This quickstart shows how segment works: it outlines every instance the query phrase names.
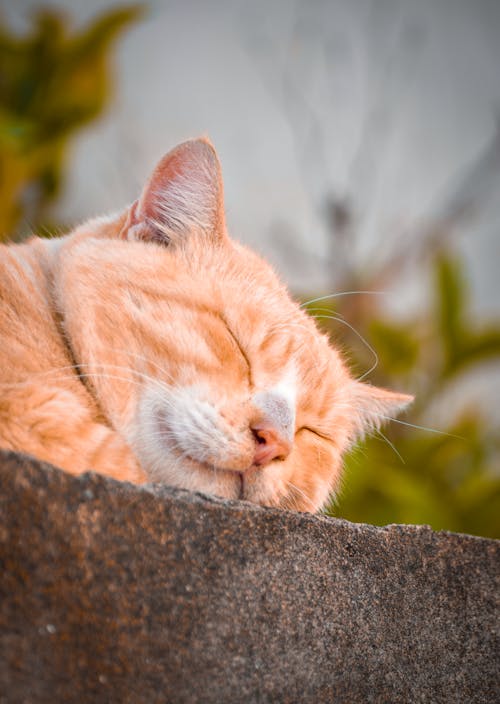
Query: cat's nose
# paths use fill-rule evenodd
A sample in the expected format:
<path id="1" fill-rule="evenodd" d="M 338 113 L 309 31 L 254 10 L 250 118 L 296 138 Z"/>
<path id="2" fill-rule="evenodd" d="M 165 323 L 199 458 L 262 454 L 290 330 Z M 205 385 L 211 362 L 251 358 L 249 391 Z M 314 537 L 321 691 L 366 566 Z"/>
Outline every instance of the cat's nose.
<path id="1" fill-rule="evenodd" d="M 293 402 L 289 395 L 275 389 L 270 391 L 257 392 L 252 399 L 257 411 L 256 416 L 250 424 L 255 441 L 254 457 L 253 466 L 262 467 L 277 459 L 285 459 L 291 451 L 294 437 L 294 425 L 295 411 Z"/>
<path id="2" fill-rule="evenodd" d="M 253 427 L 252 430 L 255 440 L 255 448 L 253 464 L 258 467 L 262 467 L 277 459 L 285 459 L 291 451 L 291 442 L 280 434 L 277 429 L 271 426 L 266 425 L 262 427 Z"/>

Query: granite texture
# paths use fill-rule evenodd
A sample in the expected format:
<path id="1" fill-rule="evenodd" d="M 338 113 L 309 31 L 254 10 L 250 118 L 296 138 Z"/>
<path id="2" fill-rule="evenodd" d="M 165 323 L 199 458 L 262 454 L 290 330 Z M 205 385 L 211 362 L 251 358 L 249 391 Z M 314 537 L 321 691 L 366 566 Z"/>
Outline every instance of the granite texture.
<path id="1" fill-rule="evenodd" d="M 228 502 L 160 486 L 136 487 L 91 474 L 73 477 L 41 463 L 9 453 L 0 453 L 0 698 L 1 704 L 37 702 L 178 703 L 329 702 L 354 704 L 358 702 L 499 702 L 498 611 L 500 544 L 494 541 L 409 526 L 370 527 L 337 520 L 260 508 L 243 502 Z"/>

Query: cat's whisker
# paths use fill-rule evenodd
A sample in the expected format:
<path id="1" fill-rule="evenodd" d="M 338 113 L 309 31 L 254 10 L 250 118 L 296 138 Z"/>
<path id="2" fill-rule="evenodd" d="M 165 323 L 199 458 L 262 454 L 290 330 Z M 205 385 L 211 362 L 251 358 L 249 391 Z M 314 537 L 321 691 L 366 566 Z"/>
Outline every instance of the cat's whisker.
<path id="1" fill-rule="evenodd" d="M 1 384 L 7 386 L 14 387 L 30 385 L 35 377 L 38 379 L 38 377 L 49 376 L 54 374 L 58 374 L 62 371 L 68 371 L 73 370 L 78 372 L 79 368 L 86 366 L 90 366 L 92 365 L 78 364 L 73 364 L 55 368 L 42 372 L 38 372 L 31 374 L 23 381 L 10 383 L 11 382 Z M 65 380 L 68 379 L 78 379 L 78 373 L 74 376 L 69 375 L 61 378 Z M 116 366 L 114 365 L 108 365 L 96 363 L 94 366 Z M 134 371 L 130 369 L 129 371 Z"/>
<path id="2" fill-rule="evenodd" d="M 292 497 L 292 510 L 297 511 L 299 512 L 304 510 L 304 506 L 301 502 L 301 498 L 296 492 Z M 311 503 L 311 507 L 313 512 L 317 511 L 315 505 Z"/>
<path id="3" fill-rule="evenodd" d="M 299 307 L 304 308 L 314 303 L 326 300 L 329 300 L 341 297 L 353 295 L 386 295 L 387 292 L 381 291 L 355 290 L 353 291 L 345 291 L 327 295 L 315 298 L 302 303 Z"/>
<path id="4" fill-rule="evenodd" d="M 276 505 L 282 508 L 290 510 L 298 510 L 296 502 L 296 496 L 290 492 L 279 496 L 276 500 Z"/>
<path id="5" fill-rule="evenodd" d="M 298 506 L 296 498 L 290 494 L 288 494 L 280 498 L 280 500 L 276 502 L 276 505 L 286 510 L 297 511 L 299 510 L 299 506 Z"/>
<path id="6" fill-rule="evenodd" d="M 335 409 L 337 410 L 360 411 L 387 421 L 397 423 L 412 428 L 429 432 L 464 441 L 467 439 L 462 436 L 459 436 L 455 434 L 451 434 L 437 429 L 415 424 L 382 414 L 367 408 L 360 407 L 360 406 L 348 403 L 343 403 L 339 404 L 335 404 Z M 377 432 L 381 432 L 378 429 Z"/>
<path id="7" fill-rule="evenodd" d="M 376 369 L 379 363 L 379 358 L 377 353 L 375 350 L 361 334 L 347 321 L 341 317 L 334 315 L 319 315 L 314 317 L 318 319 L 327 319 L 334 320 L 343 324 L 347 326 L 363 343 L 374 357 L 374 362 L 372 366 L 365 372 L 361 376 L 357 378 L 358 383 L 363 380 Z"/>
<path id="8" fill-rule="evenodd" d="M 143 388 L 143 384 L 133 379 L 127 377 L 123 377 L 103 372 L 91 372 L 87 373 L 83 372 L 77 376 L 71 375 L 56 376 L 55 378 L 51 379 L 51 383 L 55 383 L 63 381 L 76 381 L 80 378 L 98 378 L 118 380 L 123 381 L 138 386 L 139 388 Z M 16 388 L 25 386 L 29 386 L 32 382 L 31 378 L 29 378 L 22 382 L 1 384 L 1 386 L 12 388 Z M 51 373 L 58 373 L 62 370 L 75 368 L 73 366 L 66 367 L 62 367 L 51 371 Z M 108 366 L 115 367 L 115 365 L 101 365 L 97 364 L 96 366 Z M 153 378 L 148 379 L 155 383 L 158 381 Z M 133 370 L 128 370 L 133 373 L 137 373 Z M 80 365 L 83 366 L 91 366 L 89 365 Z"/>
<path id="9" fill-rule="evenodd" d="M 18 382 L 4 382 L 0 384 L 0 386 L 8 386 L 9 388 L 13 388 L 25 386 L 29 385 L 33 382 L 33 378 L 36 377 L 50 376 L 51 374 L 58 373 L 61 371 L 72 370 L 77 370 L 79 366 L 75 365 L 69 365 L 61 367 L 57 367 L 53 369 L 42 372 L 35 372 L 34 374 L 30 374 L 24 381 Z M 76 376 L 71 377 L 69 376 L 65 379 L 76 379 Z"/>
<path id="10" fill-rule="evenodd" d="M 380 429 L 379 430 L 378 428 L 377 433 L 387 444 L 394 452 L 403 464 L 407 464 L 406 463 L 400 452 L 399 452 L 395 446 Z"/>
<path id="11" fill-rule="evenodd" d="M 313 508 L 313 511 L 316 511 L 316 507 L 315 505 L 309 497 L 300 488 L 290 481 L 286 479 L 286 485 L 292 488 L 293 492 L 294 492 L 302 497 Z"/>
<path id="12" fill-rule="evenodd" d="M 77 373 L 73 376 L 69 375 L 62 377 L 57 377 L 50 380 L 53 382 L 90 377 L 92 375 L 88 373 L 78 373 L 81 368 L 110 368 L 125 371 L 140 377 L 158 386 L 163 391 L 168 391 L 169 387 L 158 379 L 144 373 L 122 365 L 118 365 L 101 363 L 86 364 L 82 363 L 55 368 L 44 372 L 39 372 L 30 376 L 22 382 L 7 383 L 2 385 L 12 388 L 28 386 L 32 383 L 33 377 L 48 376 L 54 374 L 58 374 L 62 371 L 74 370 Z M 93 375 L 103 377 L 106 375 L 97 372 Z M 129 379 L 122 379 L 128 381 L 133 382 Z M 136 384 L 140 386 L 139 382 L 135 381 Z"/>
<path id="13" fill-rule="evenodd" d="M 399 419 L 371 411 L 368 411 L 373 415 L 384 420 L 390 421 L 408 427 L 423 431 L 441 435 L 447 437 L 463 441 L 467 441 L 464 437 L 438 430 L 439 429 L 432 428 L 410 423 Z"/>
<path id="14" fill-rule="evenodd" d="M 81 364 L 77 365 L 77 368 L 96 367 L 100 367 L 111 368 L 129 372 L 145 380 L 158 386 L 162 391 L 168 391 L 170 387 L 160 380 L 155 378 L 150 375 L 131 368 L 123 365 L 119 365 L 107 363 L 94 363 L 92 364 Z M 78 376 L 82 376 L 81 374 Z"/>
<path id="15" fill-rule="evenodd" d="M 307 310 L 308 315 L 316 320 L 317 314 L 325 314 L 330 315 L 333 313 L 331 309 L 330 308 L 322 307 L 315 308 L 317 307 L 308 309 Z M 343 317 L 340 313 L 336 312 L 334 314 Z"/>
<path id="16" fill-rule="evenodd" d="M 79 374 L 80 378 L 98 378 L 109 379 L 127 382 L 142 388 L 142 384 L 129 378 L 105 373 L 100 373 L 97 372 L 93 373 L 85 373 Z M 76 378 L 72 376 L 63 376 L 61 377 L 55 377 L 54 382 L 73 380 Z"/>
<path id="17" fill-rule="evenodd" d="M 117 348 L 109 348 L 108 349 L 113 352 L 120 353 L 135 357 L 136 359 L 140 359 L 152 365 L 157 369 L 169 379 L 172 380 L 174 377 L 161 366 L 149 358 L 143 355 L 129 351 Z"/>
<path id="18" fill-rule="evenodd" d="M 170 391 L 170 387 L 165 383 L 158 379 L 150 375 L 128 367 L 120 365 L 106 364 L 98 364 L 94 363 L 93 365 L 80 365 L 81 367 L 92 366 L 100 366 L 109 367 L 122 370 L 127 371 L 159 387 L 163 391 L 167 392 Z"/>

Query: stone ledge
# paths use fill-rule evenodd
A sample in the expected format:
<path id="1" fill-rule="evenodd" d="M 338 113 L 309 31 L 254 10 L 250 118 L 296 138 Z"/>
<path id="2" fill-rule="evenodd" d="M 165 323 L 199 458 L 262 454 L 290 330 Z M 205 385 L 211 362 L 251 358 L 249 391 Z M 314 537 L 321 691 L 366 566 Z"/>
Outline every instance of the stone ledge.
<path id="1" fill-rule="evenodd" d="M 499 542 L 411 526 L 374 527 L 325 518 L 261 508 L 244 503 L 223 501 L 164 487 L 135 487 L 92 474 L 75 477 L 20 455 L 0 453 L 0 703 L 47 702 L 183 702 L 190 703 L 312 702 L 359 703 L 374 702 L 498 702 L 498 646 Z"/>

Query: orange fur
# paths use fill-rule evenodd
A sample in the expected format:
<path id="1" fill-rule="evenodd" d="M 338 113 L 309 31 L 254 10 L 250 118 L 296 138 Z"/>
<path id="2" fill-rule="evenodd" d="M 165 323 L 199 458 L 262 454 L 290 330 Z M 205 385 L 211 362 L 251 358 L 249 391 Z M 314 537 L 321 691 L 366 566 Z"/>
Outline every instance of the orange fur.
<path id="1" fill-rule="evenodd" d="M 339 481 L 343 453 L 363 431 L 379 424 L 381 417 L 406 405 L 411 398 L 354 381 L 334 348 L 290 297 L 269 266 L 248 249 L 228 238 L 224 222 L 222 181 L 217 155 L 207 140 L 196 140 L 182 144 L 161 160 L 136 203 L 117 216 L 89 221 L 59 241 L 34 239 L 23 245 L 3 246 L 0 262 L 0 385 L 0 446 L 35 455 L 75 474 L 89 469 L 132 482 L 156 480 L 213 494 L 312 512 L 322 506 Z"/>

